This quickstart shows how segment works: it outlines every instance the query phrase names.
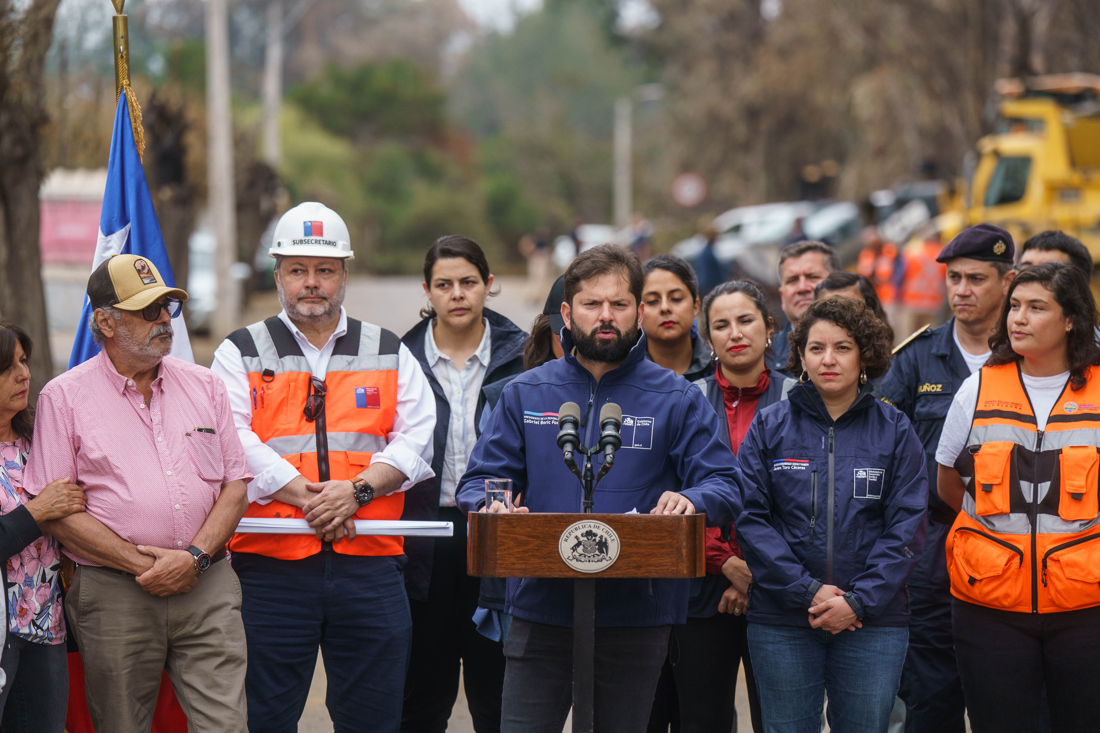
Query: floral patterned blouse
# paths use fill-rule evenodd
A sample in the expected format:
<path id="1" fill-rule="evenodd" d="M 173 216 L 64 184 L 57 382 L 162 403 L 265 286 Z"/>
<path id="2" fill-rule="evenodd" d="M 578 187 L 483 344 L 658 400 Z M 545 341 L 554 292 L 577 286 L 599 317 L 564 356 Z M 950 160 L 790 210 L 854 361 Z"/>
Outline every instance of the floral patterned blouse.
<path id="1" fill-rule="evenodd" d="M 43 535 L 6 561 L 6 596 L 9 633 L 31 642 L 45 644 L 60 644 L 65 642 L 65 625 L 60 594 L 60 553 L 56 539 Z M 7 514 L 31 498 L 22 489 L 23 472 L 27 456 L 26 444 L 21 440 L 0 443 L 0 514 Z"/>

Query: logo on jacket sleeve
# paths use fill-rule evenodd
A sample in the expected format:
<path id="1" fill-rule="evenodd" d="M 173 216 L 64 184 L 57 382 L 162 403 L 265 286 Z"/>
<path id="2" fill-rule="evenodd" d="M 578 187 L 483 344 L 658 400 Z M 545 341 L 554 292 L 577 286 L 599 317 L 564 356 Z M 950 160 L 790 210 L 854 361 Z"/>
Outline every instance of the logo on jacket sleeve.
<path id="1" fill-rule="evenodd" d="M 564 530 L 559 539 L 559 553 L 562 559 L 570 568 L 583 573 L 597 573 L 611 566 L 617 560 L 620 550 L 619 538 L 611 527 L 601 522 L 593 521 L 581 521 L 571 525 Z"/>
<path id="2" fill-rule="evenodd" d="M 652 449 L 654 418 L 624 415 L 622 421 L 620 433 L 622 440 L 622 448 L 628 448 L 648 450 Z"/>
<path id="3" fill-rule="evenodd" d="M 856 468 L 854 472 L 854 499 L 881 499 L 885 473 L 884 469 L 872 468 Z"/>
<path id="4" fill-rule="evenodd" d="M 381 405 L 379 388 L 375 387 L 355 387 L 356 408 L 363 408 L 380 409 Z"/>
<path id="5" fill-rule="evenodd" d="M 804 459 L 786 458 L 773 461 L 773 471 L 807 470 L 809 466 L 809 459 Z"/>

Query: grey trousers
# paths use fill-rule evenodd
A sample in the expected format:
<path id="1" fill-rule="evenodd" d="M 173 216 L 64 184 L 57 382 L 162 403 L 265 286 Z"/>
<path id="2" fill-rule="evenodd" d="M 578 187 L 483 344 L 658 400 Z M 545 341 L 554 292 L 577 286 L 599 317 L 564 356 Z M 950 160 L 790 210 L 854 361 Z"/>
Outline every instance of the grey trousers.
<path id="1" fill-rule="evenodd" d="M 112 569 L 83 566 L 77 569 L 65 602 L 70 631 L 78 641 L 85 670 L 86 698 L 95 730 L 113 733 L 148 733 L 151 725 L 163 669 L 167 671 L 187 720 L 189 733 L 245 733 L 247 717 L 245 697 L 246 645 L 241 612 L 241 589 L 235 573 L 226 561 L 214 563 L 190 592 L 164 598 L 151 595 L 139 586 L 133 576 Z"/>
<path id="2" fill-rule="evenodd" d="M 534 623 L 515 618 L 512 623 L 504 648 L 506 662 L 501 733 L 561 733 L 572 703 L 572 629 Z M 647 727 L 656 687 L 667 651 L 670 625 L 654 627 L 619 627 L 597 628 L 595 639 L 595 684 L 594 729 L 600 733 L 644 733 Z"/>

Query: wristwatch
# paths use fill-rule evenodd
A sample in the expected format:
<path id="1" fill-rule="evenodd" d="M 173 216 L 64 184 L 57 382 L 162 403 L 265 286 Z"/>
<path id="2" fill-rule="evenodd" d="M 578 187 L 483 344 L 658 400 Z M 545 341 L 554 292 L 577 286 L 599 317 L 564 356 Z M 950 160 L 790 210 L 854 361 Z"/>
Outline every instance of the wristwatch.
<path id="1" fill-rule="evenodd" d="M 202 573 L 206 571 L 211 566 L 211 556 L 207 553 L 196 546 L 192 545 L 186 550 L 194 556 L 194 567 L 197 572 Z"/>
<path id="2" fill-rule="evenodd" d="M 363 507 L 372 502 L 375 497 L 375 493 L 374 489 L 365 479 L 359 478 L 354 478 L 352 482 L 354 497 L 359 506 Z"/>

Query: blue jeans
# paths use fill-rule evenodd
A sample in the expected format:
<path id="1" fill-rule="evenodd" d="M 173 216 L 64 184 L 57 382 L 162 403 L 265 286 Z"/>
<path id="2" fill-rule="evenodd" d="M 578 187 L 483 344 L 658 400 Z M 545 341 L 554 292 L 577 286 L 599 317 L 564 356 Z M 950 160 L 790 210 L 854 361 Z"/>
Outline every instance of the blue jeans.
<path id="1" fill-rule="evenodd" d="M 253 733 L 296 733 L 314 674 L 318 648 L 322 653 L 328 684 L 326 702 L 336 733 L 394 733 L 400 725 L 404 684 L 411 642 L 410 612 L 402 574 L 403 557 L 348 556 L 328 550 L 301 560 L 283 561 L 254 554 L 234 553 L 232 562 L 240 580 L 243 595 L 242 614 L 249 653 L 245 686 L 248 708 L 248 728 Z"/>
<path id="2" fill-rule="evenodd" d="M 68 699 L 68 676 L 67 649 L 64 643 L 55 645 L 34 643 L 13 635 L 9 632 L 2 658 L 2 667 L 8 679 L 0 695 L 1 730 L 5 733 L 63 733 L 65 724 Z"/>
<path id="3" fill-rule="evenodd" d="M 885 733 L 898 689 L 908 641 L 908 628 L 866 626 L 855 631 L 845 631 L 836 635 L 817 629 L 759 624 L 749 622 L 748 639 L 765 733 L 819 733 L 825 691 L 829 700 L 827 719 L 833 733 Z"/>

